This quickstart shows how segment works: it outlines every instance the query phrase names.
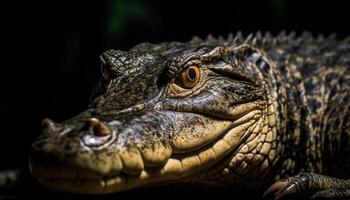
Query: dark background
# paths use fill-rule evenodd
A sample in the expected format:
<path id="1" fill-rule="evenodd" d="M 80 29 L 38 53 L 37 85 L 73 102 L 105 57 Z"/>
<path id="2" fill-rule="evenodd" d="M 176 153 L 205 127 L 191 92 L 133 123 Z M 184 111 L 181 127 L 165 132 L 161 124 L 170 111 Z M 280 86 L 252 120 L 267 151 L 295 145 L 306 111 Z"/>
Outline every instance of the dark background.
<path id="1" fill-rule="evenodd" d="M 289 31 L 294 30 L 300 33 L 304 30 L 309 30 L 315 35 L 321 33 L 328 35 L 334 32 L 341 38 L 349 35 L 349 29 L 350 11 L 344 1 L 316 1 L 307 3 L 290 0 L 246 1 L 195 1 L 191 3 L 187 1 L 152 1 L 121 0 L 92 2 L 88 1 L 74 2 L 51 1 L 35 2 L 14 2 L 1 5 L 1 41 L 0 96 L 0 169 L 15 168 L 27 168 L 30 143 L 40 133 L 40 125 L 42 118 L 49 117 L 57 121 L 69 118 L 86 109 L 90 91 L 99 78 L 99 61 L 98 57 L 103 51 L 111 48 L 125 50 L 141 42 L 188 41 L 194 35 L 204 37 L 208 34 L 227 36 L 230 32 L 234 33 L 241 29 L 245 35 L 258 30 L 271 31 L 274 35 L 283 30 Z"/>

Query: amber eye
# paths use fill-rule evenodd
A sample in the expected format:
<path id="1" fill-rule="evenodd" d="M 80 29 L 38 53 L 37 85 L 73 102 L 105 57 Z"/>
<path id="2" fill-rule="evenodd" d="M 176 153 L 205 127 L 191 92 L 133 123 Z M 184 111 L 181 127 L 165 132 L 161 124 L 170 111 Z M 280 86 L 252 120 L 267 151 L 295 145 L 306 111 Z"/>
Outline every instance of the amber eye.
<path id="1" fill-rule="evenodd" d="M 184 88 L 190 89 L 191 88 L 192 88 L 199 82 L 200 78 L 200 68 L 197 66 L 193 65 L 183 70 L 175 81 L 175 83 Z"/>

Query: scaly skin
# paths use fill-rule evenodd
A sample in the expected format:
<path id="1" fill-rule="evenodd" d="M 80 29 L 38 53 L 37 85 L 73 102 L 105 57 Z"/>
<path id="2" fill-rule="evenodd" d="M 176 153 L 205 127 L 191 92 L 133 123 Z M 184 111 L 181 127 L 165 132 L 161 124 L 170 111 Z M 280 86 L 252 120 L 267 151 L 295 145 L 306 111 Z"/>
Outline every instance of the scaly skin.
<path id="1" fill-rule="evenodd" d="M 148 185 L 184 182 L 210 182 L 250 188 L 259 191 L 269 188 L 264 195 L 279 198 L 294 195 L 303 195 L 310 198 L 323 197 L 349 197 L 349 180 L 339 179 L 349 177 L 350 121 L 350 39 L 337 40 L 333 37 L 325 38 L 321 36 L 314 38 L 306 33 L 299 37 L 292 33 L 288 35 L 282 32 L 278 37 L 272 37 L 268 32 L 264 36 L 259 32 L 244 39 L 239 33 L 226 39 L 209 37 L 205 40 L 195 38 L 186 43 L 175 42 L 155 44 L 141 43 L 127 52 L 111 50 L 102 54 L 101 59 L 102 78 L 94 90 L 89 108 L 71 119 L 59 124 L 45 118 L 42 133 L 34 143 L 31 158 L 31 170 L 43 185 L 54 190 L 78 193 L 110 193 Z"/>

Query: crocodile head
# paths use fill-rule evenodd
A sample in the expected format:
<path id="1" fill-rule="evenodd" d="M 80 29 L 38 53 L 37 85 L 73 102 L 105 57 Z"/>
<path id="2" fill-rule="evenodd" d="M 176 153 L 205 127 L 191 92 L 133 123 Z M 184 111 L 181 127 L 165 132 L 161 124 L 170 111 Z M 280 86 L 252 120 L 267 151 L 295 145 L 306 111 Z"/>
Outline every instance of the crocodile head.
<path id="1" fill-rule="evenodd" d="M 143 186 L 180 182 L 198 179 L 212 181 L 215 176 L 253 172 L 247 165 L 258 165 L 254 173 L 260 173 L 263 159 L 255 156 L 245 163 L 245 168 L 240 167 L 243 158 L 249 158 L 248 154 L 257 148 L 262 134 L 267 135 L 271 129 L 267 130 L 269 105 L 267 84 L 264 77 L 268 75 L 269 62 L 261 52 L 246 44 L 234 45 L 228 42 L 195 40 L 187 43 L 176 42 L 156 44 L 143 43 L 134 47 L 127 52 L 111 50 L 105 52 L 100 56 L 102 78 L 94 90 L 89 108 L 85 111 L 69 120 L 59 123 L 44 118 L 42 125 L 42 133 L 33 144 L 30 167 L 32 172 L 44 186 L 54 190 L 78 193 L 110 193 Z"/>

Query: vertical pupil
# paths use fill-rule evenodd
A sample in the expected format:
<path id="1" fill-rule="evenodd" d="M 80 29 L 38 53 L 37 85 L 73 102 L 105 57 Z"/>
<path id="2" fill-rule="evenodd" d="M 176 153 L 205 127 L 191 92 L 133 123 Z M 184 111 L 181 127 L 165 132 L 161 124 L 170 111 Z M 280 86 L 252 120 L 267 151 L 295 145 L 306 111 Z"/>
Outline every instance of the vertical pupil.
<path id="1" fill-rule="evenodd" d="M 196 78 L 196 74 L 195 70 L 191 67 L 190 67 L 187 72 L 188 73 L 188 77 L 192 80 L 194 80 Z"/>

